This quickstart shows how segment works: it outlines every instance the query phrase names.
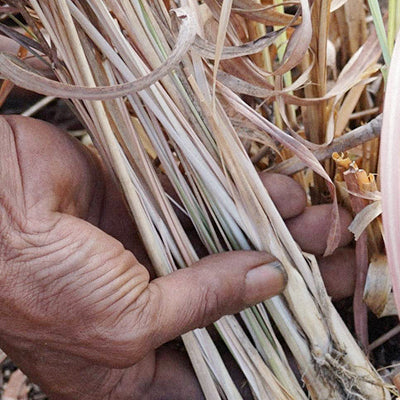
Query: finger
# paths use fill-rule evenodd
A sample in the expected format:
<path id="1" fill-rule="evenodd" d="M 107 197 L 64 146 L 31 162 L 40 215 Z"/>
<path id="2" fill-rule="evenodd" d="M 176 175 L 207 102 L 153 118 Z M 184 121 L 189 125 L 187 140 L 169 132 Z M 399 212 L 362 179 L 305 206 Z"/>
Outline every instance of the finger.
<path id="1" fill-rule="evenodd" d="M 317 205 L 305 208 L 303 213 L 293 218 L 286 220 L 286 224 L 290 232 L 295 240 L 304 251 L 318 255 L 324 254 L 330 229 L 332 209 L 332 204 L 324 204 L 322 205 Z M 347 229 L 352 221 L 352 217 L 350 213 L 343 208 L 339 207 L 340 225 L 340 236 L 339 247 L 343 247 L 349 244 L 353 237 L 352 233 Z"/>
<path id="2" fill-rule="evenodd" d="M 263 172 L 260 177 L 265 187 L 266 187 L 271 198 L 277 208 L 283 219 L 291 218 L 298 215 L 303 212 L 306 206 L 306 194 L 303 188 L 293 179 L 285 175 L 273 173 Z"/>
<path id="3" fill-rule="evenodd" d="M 7 171 L 19 175 L 23 185 L 23 190 L 20 194 L 23 198 L 29 217 L 41 217 L 45 211 L 68 213 L 94 222 L 98 219 L 102 201 L 103 185 L 101 169 L 98 163 L 80 143 L 50 124 L 34 119 L 14 115 L 10 116 L 1 116 L 1 136 L 3 153 L 2 158 L 8 163 Z M 17 157 L 11 160 L 10 153 L 15 153 Z"/>
<path id="4" fill-rule="evenodd" d="M 152 281 L 137 299 L 130 304 L 118 318 L 118 322 L 105 338 L 97 337 L 96 342 L 101 346 L 107 346 L 107 356 L 97 355 L 105 358 L 105 362 L 112 360 L 112 367 L 126 367 L 140 360 L 146 353 L 181 334 L 193 329 L 206 326 L 227 314 L 233 314 L 249 306 L 262 301 L 281 292 L 285 286 L 286 278 L 277 264 L 269 265 L 273 260 L 271 256 L 261 252 L 238 251 L 206 257 L 191 267 Z"/>
<path id="5" fill-rule="evenodd" d="M 327 290 L 333 301 L 338 301 L 353 295 L 355 284 L 355 253 L 353 248 L 338 248 L 332 255 L 318 258 L 319 267 Z"/>

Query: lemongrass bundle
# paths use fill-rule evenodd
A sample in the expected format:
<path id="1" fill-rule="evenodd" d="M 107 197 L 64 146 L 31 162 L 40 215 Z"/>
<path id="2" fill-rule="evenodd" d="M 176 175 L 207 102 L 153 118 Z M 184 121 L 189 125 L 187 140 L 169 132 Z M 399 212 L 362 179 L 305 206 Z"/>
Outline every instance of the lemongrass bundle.
<path id="1" fill-rule="evenodd" d="M 227 109 L 233 110 L 253 126 L 291 149 L 300 160 L 330 182 L 328 175 L 303 142 L 288 135 L 252 109 L 235 92 L 232 77 L 220 78 L 218 67 L 222 60 L 242 56 L 248 68 L 252 66 L 247 55 L 260 51 L 259 43 L 241 43 L 229 18 L 233 3 L 238 8 L 251 7 L 262 21 L 285 28 L 263 38 L 265 47 L 272 43 L 290 26 L 296 26 L 275 74 L 282 77 L 302 61 L 312 37 L 309 0 L 301 0 L 301 20 L 267 7 L 260 12 L 251 1 L 207 1 L 203 5 L 194 0 L 181 0 L 179 7 L 168 11 L 162 0 L 13 0 L 13 5 L 18 6 L 43 50 L 51 59 L 59 82 L 49 81 L 9 56 L 0 55 L 0 73 L 20 85 L 48 95 L 70 98 L 103 157 L 118 178 L 157 273 L 163 276 L 179 268 L 187 268 L 199 258 L 159 181 L 153 161 L 155 156 L 178 194 L 184 210 L 190 218 L 209 254 L 229 249 L 255 249 L 269 251 L 283 264 L 289 278 L 284 294 L 242 312 L 241 316 L 251 336 L 247 335 L 235 316 L 225 316 L 214 324 L 246 378 L 255 399 L 306 399 L 307 395 L 295 376 L 274 330 L 276 325 L 294 357 L 310 397 L 314 399 L 390 399 L 389 391 L 356 343 L 331 303 L 323 284 L 315 257 L 301 252 L 291 236 L 260 180 L 227 113 Z M 182 336 L 206 398 L 210 400 L 242 398 L 215 345 L 205 329 L 199 329 Z M 322 98 L 337 100 L 357 82 L 363 80 L 372 54 L 377 55 L 376 47 L 371 46 L 359 53 L 338 80 L 339 85 Z M 219 21 L 216 45 L 204 39 L 204 22 L 208 17 Z M 265 87 L 271 95 L 297 101 L 290 91 Z M 334 249 L 337 238 L 337 220 L 333 220 L 330 250 Z M 308 76 L 307 71 L 292 85 L 300 87 Z M 251 89 L 251 85 L 239 85 L 238 93 Z M 233 46 L 223 47 L 226 37 Z"/>

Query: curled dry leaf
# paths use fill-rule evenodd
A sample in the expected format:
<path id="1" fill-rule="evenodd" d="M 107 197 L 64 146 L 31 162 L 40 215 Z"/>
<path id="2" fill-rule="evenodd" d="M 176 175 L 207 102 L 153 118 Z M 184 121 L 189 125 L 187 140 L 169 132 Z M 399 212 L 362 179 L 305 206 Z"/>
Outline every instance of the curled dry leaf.
<path id="1" fill-rule="evenodd" d="M 378 61 L 381 51 L 376 35 L 372 34 L 364 44 L 353 56 L 342 70 L 337 80 L 327 93 L 319 97 L 309 97 L 303 98 L 293 94 L 292 92 L 306 85 L 313 67 L 312 62 L 290 86 L 284 87 L 276 87 L 266 80 L 266 73 L 245 59 L 233 60 L 223 63 L 224 71 L 219 71 L 218 76 L 219 81 L 236 93 L 265 98 L 271 101 L 275 99 L 283 100 L 287 104 L 302 106 L 310 106 L 318 104 L 326 100 L 332 100 L 331 110 L 325 142 L 329 143 L 333 140 L 335 132 L 343 130 L 353 110 L 356 101 L 361 94 L 364 86 L 376 79 L 373 76 L 379 68 Z M 353 96 L 348 96 L 341 107 L 342 112 L 338 115 L 337 128 L 334 121 L 336 106 L 342 101 L 343 97 L 349 90 Z M 305 143 L 307 147 L 315 149 L 319 145 L 296 137 L 300 141 Z M 270 73 L 278 75 L 287 71 L 281 69 L 283 65 L 275 71 Z M 348 107 L 348 103 L 354 98 L 352 107 Z M 302 25 L 296 29 L 307 29 Z M 353 95 L 357 90 L 357 97 Z"/>
<path id="2" fill-rule="evenodd" d="M 0 53 L 0 72 L 2 76 L 19 86 L 36 92 L 41 94 L 54 96 L 62 98 L 76 99 L 97 100 L 112 99 L 140 91 L 155 83 L 175 68 L 186 54 L 196 37 L 196 33 L 193 14 L 189 8 L 181 8 L 173 10 L 181 24 L 181 28 L 174 49 L 164 63 L 147 75 L 132 82 L 109 86 L 89 87 L 67 84 L 51 80 L 37 74 L 28 67 L 17 58 L 13 56 L 2 53 Z"/>
<path id="3" fill-rule="evenodd" d="M 253 41 L 237 46 L 231 46 L 223 47 L 220 55 L 220 59 L 223 60 L 254 54 L 273 44 L 282 33 L 286 31 L 287 27 L 274 31 L 273 31 Z M 192 47 L 195 52 L 204 57 L 212 60 L 215 59 L 216 45 L 209 41 L 197 36 Z"/>
<path id="4" fill-rule="evenodd" d="M 363 297 L 364 301 L 373 313 L 378 317 L 382 317 L 392 315 L 397 315 L 397 311 L 394 302 L 391 279 L 386 255 L 380 254 L 373 256 L 370 263 Z"/>
<path id="5" fill-rule="evenodd" d="M 365 207 L 359 212 L 356 215 L 352 222 L 348 228 L 354 235 L 356 241 L 361 235 L 372 221 L 376 219 L 382 212 L 382 205 L 380 201 L 375 201 Z"/>

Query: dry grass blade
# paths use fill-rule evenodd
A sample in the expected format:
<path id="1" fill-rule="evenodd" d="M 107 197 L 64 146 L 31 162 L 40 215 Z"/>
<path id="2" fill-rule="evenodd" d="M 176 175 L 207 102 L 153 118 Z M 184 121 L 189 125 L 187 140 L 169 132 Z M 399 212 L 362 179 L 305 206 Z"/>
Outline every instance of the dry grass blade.
<path id="1" fill-rule="evenodd" d="M 392 290 L 392 286 L 386 255 L 376 255 L 371 260 L 364 292 L 364 301 L 375 315 L 379 317 L 397 314 L 394 302 Z M 377 344 L 372 342 L 369 346 L 369 350 Z"/>
<path id="2" fill-rule="evenodd" d="M 307 52 L 311 40 L 312 34 L 310 7 L 307 0 L 300 0 L 302 15 L 302 21 L 300 25 L 293 34 L 286 48 L 282 65 L 278 69 L 274 71 L 274 75 L 282 75 L 287 72 L 299 64 Z"/>
<path id="3" fill-rule="evenodd" d="M 367 234 L 364 230 L 360 235 L 356 243 L 356 278 L 353 302 L 355 329 L 358 339 L 365 349 L 367 349 L 368 343 L 368 338 L 367 309 L 366 305 L 363 301 L 363 297 L 368 268 L 368 239 Z M 366 176 L 365 171 L 361 171 L 355 168 L 351 167 L 344 173 L 344 180 L 348 188 L 352 193 L 356 193 L 360 191 L 361 182 Z M 357 214 L 363 210 L 369 202 L 357 195 L 350 194 L 350 199 L 351 205 L 354 213 Z"/>
<path id="4" fill-rule="evenodd" d="M 0 31 L 7 36 L 12 39 L 13 39 L 23 47 L 24 47 L 30 50 L 33 54 L 35 53 L 33 49 L 40 51 L 42 50 L 40 45 L 34 40 L 24 35 L 2 23 L 0 23 Z"/>
<path id="5" fill-rule="evenodd" d="M 335 188 L 330 178 L 309 149 L 292 137 L 280 130 L 267 120 L 263 118 L 243 102 L 231 92 L 230 94 L 227 89 L 221 88 L 221 90 L 227 100 L 234 104 L 234 108 L 243 115 L 256 126 L 264 131 L 291 150 L 296 154 L 298 158 L 319 175 L 326 180 L 328 187 L 331 192 L 334 201 L 332 205 L 332 216 L 331 227 L 325 252 L 326 256 L 330 254 L 338 247 L 340 226 L 338 210 L 338 205 L 336 201 Z"/>
<path id="6" fill-rule="evenodd" d="M 234 4 L 234 12 L 244 16 L 249 19 L 262 23 L 266 25 L 280 25 L 282 26 L 289 25 L 294 22 L 292 16 L 275 10 L 276 5 L 263 6 L 258 2 L 254 0 L 235 0 L 233 4 Z"/>
<path id="7" fill-rule="evenodd" d="M 356 241 L 360 237 L 361 233 L 365 230 L 370 223 L 382 213 L 382 206 L 380 201 L 375 201 L 362 209 L 356 216 L 351 224 L 350 224 L 348 229 L 354 234 Z"/>

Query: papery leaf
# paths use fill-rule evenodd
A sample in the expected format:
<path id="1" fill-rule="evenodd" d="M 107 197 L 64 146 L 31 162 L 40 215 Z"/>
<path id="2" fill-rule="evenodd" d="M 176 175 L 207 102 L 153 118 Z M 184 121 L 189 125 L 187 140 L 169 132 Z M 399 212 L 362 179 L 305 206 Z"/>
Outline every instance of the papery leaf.
<path id="1" fill-rule="evenodd" d="M 302 23 L 296 28 L 289 41 L 286 48 L 282 65 L 273 73 L 277 75 L 282 75 L 296 66 L 300 63 L 307 52 L 311 41 L 312 33 L 311 15 L 310 6 L 308 0 L 300 0 L 302 16 Z"/>
<path id="2" fill-rule="evenodd" d="M 355 217 L 352 222 L 349 226 L 348 229 L 354 234 L 355 240 L 358 240 L 363 231 L 367 228 L 370 223 L 382 213 L 382 205 L 380 201 L 375 201 L 362 209 Z"/>
<path id="3" fill-rule="evenodd" d="M 226 37 L 226 35 L 229 23 L 229 17 L 231 12 L 232 4 L 232 0 L 225 0 L 222 4 L 217 33 L 217 37 L 216 41 L 213 71 L 213 97 L 215 101 L 215 91 L 217 75 L 221 58 L 222 53 Z"/>
<path id="4" fill-rule="evenodd" d="M 392 289 L 392 285 L 389 272 L 387 259 L 386 255 L 381 254 L 373 256 L 369 265 L 366 283 L 364 293 L 364 301 L 372 311 L 378 318 L 389 315 L 396 315 L 396 307 L 395 309 Z"/>

